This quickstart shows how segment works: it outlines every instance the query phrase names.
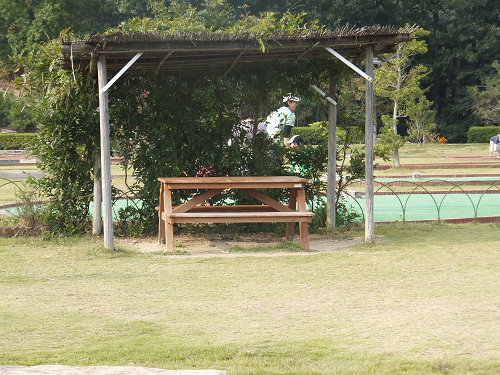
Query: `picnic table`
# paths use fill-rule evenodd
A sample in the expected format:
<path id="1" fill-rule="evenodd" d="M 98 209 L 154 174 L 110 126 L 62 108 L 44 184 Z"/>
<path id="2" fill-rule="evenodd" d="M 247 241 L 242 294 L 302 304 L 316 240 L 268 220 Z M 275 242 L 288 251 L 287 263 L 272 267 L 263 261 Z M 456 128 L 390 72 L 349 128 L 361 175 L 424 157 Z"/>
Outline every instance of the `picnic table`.
<path id="1" fill-rule="evenodd" d="M 291 176 L 253 176 L 248 177 L 162 177 L 157 179 L 161 183 L 158 212 L 159 218 L 159 243 L 166 243 L 166 251 L 174 251 L 173 224 L 178 223 L 225 223 L 274 222 L 287 222 L 286 237 L 287 241 L 293 240 L 295 222 L 299 222 L 301 245 L 303 249 L 309 250 L 308 224 L 312 221 L 313 213 L 306 211 L 306 204 L 304 186 L 307 182 L 307 179 Z M 209 206 L 203 205 L 207 200 L 227 189 L 238 189 L 262 203 L 253 205 L 224 205 Z M 172 206 L 172 192 L 176 189 L 185 189 L 202 191 L 177 207 Z M 288 205 L 283 204 L 269 197 L 256 189 L 289 189 Z"/>

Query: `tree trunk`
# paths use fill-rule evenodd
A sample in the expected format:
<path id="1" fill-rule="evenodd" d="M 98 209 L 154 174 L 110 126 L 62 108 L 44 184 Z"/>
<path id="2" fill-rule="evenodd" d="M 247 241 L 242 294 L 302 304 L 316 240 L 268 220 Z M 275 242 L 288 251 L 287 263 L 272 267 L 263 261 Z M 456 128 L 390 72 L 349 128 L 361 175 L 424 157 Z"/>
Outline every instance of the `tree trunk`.
<path id="1" fill-rule="evenodd" d="M 400 162 L 399 153 L 399 149 L 395 149 L 394 151 L 393 149 L 393 167 L 400 168 Z"/>
<path id="2" fill-rule="evenodd" d="M 441 76 L 437 69 L 433 69 L 434 73 L 433 83 L 432 90 L 432 99 L 434 103 L 434 109 L 437 115 L 439 115 L 440 105 L 440 88 Z M 435 32 L 439 25 L 439 20 L 438 11 L 433 11 L 433 28 Z M 434 37 L 434 61 L 439 61 L 439 47 L 437 43 L 437 39 Z"/>

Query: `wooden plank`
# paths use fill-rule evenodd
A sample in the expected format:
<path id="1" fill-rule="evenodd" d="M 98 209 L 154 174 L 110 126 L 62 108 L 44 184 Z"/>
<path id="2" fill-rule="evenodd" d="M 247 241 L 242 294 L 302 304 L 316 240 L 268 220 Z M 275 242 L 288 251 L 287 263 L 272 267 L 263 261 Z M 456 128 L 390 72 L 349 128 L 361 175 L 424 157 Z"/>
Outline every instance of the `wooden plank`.
<path id="1" fill-rule="evenodd" d="M 188 211 L 188 213 L 205 212 L 276 212 L 275 209 L 267 205 L 238 205 L 236 206 L 198 206 L 194 207 Z M 177 213 L 174 206 L 173 211 L 175 213 Z"/>
<path id="2" fill-rule="evenodd" d="M 307 179 L 294 176 L 240 176 L 236 177 L 159 177 L 157 181 L 167 184 L 190 183 L 194 185 L 190 188 L 197 188 L 199 184 L 208 183 L 225 183 L 229 184 L 236 183 L 273 183 L 277 182 L 290 183 L 307 183 Z"/>
<path id="3" fill-rule="evenodd" d="M 203 203 L 209 199 L 223 191 L 225 189 L 212 189 L 198 195 L 172 210 L 176 213 L 181 213 L 186 212 L 190 210 L 194 207 L 199 205 Z"/>
<path id="4" fill-rule="evenodd" d="M 262 193 L 254 189 L 239 189 L 243 192 L 252 197 L 273 208 L 277 210 L 278 211 L 295 211 L 290 208 L 276 201 Z"/>
<path id="5" fill-rule="evenodd" d="M 194 213 L 170 214 L 166 215 L 166 219 L 169 224 L 180 223 L 207 223 L 211 222 L 216 223 L 237 223 L 260 222 L 305 222 L 306 228 L 308 223 L 312 222 L 313 213 L 309 212 L 270 212 L 266 213 L 236 212 L 202 213 L 198 212 Z"/>

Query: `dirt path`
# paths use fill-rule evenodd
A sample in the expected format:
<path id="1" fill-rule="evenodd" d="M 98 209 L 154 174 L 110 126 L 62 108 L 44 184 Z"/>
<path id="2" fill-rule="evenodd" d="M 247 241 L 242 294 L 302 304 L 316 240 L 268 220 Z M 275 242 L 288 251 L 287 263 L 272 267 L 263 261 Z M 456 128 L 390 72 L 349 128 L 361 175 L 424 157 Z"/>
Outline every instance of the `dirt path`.
<path id="1" fill-rule="evenodd" d="M 241 236 L 221 234 L 193 235 L 189 234 L 177 235 L 175 237 L 176 249 L 179 254 L 185 254 L 201 256 L 229 255 L 234 256 L 241 255 L 274 256 L 286 254 L 309 254 L 338 251 L 364 243 L 364 238 L 360 237 L 350 239 L 339 239 L 332 236 L 310 234 L 310 251 L 284 252 L 256 252 L 250 251 L 246 254 L 244 251 L 230 252 L 230 249 L 236 247 L 250 250 L 255 247 L 270 246 L 277 245 L 283 242 L 283 237 L 267 233 L 263 234 L 246 234 Z M 133 239 L 119 238 L 115 238 L 115 246 L 126 248 L 141 252 L 150 252 L 165 251 L 165 245 L 159 244 L 157 238 Z M 300 244 L 300 239 L 296 235 L 295 243 Z"/>

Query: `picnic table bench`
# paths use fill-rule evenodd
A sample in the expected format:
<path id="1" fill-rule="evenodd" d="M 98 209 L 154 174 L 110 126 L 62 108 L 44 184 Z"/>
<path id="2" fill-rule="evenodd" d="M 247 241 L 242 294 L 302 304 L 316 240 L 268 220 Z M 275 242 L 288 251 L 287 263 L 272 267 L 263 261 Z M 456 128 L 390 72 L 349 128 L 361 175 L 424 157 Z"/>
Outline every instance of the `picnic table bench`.
<path id="1" fill-rule="evenodd" d="M 286 237 L 288 241 L 293 240 L 295 223 L 299 222 L 301 245 L 303 249 L 309 250 L 308 224 L 312 221 L 313 213 L 306 211 L 304 184 L 307 183 L 307 179 L 291 176 L 271 176 L 265 177 L 260 176 L 256 177 L 162 177 L 157 179 L 161 184 L 158 210 L 159 220 L 159 243 L 166 243 L 166 251 L 174 251 L 173 227 L 174 223 L 237 223 L 260 222 L 287 222 Z M 204 202 L 226 189 L 237 189 L 263 203 L 255 205 L 239 205 L 205 206 Z M 179 206 L 172 206 L 172 192 L 175 189 L 205 190 Z M 289 189 L 289 197 L 287 206 L 269 197 L 256 189 Z"/>

